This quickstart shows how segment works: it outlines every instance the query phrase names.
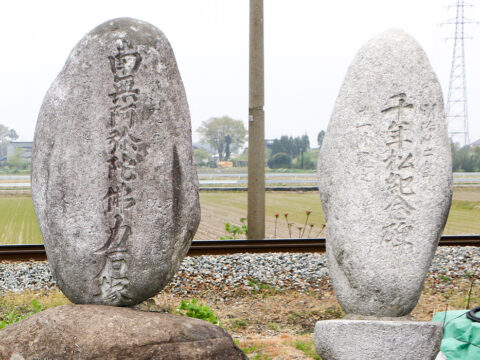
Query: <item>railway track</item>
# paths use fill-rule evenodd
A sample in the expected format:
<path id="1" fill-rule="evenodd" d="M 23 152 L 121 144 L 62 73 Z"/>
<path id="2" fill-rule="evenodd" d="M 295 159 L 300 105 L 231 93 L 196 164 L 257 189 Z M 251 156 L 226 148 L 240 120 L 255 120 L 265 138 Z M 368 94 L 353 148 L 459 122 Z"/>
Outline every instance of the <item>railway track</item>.
<path id="1" fill-rule="evenodd" d="M 303 252 L 325 252 L 325 238 L 319 238 L 317 239 L 276 239 L 254 240 L 194 240 L 188 252 L 187 256 L 213 255 L 240 253 Z M 0 261 L 17 261 L 40 260 L 47 260 L 46 254 L 43 244 L 35 244 L 31 245 L 0 245 Z M 441 237 L 439 246 L 476 246 L 480 247 L 480 235 L 449 235 Z"/>

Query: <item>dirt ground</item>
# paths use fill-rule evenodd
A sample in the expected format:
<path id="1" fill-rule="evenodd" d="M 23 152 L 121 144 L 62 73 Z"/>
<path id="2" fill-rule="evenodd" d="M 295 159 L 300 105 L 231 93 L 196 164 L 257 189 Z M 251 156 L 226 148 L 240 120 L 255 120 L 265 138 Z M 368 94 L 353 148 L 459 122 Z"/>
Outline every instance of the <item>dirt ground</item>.
<path id="1" fill-rule="evenodd" d="M 253 359 L 308 359 L 317 358 L 313 346 L 312 332 L 317 321 L 322 320 L 343 318 L 344 314 L 331 289 L 315 293 L 306 293 L 294 291 L 278 291 L 267 287 L 262 289 L 248 292 L 238 291 L 236 295 L 226 299 L 220 298 L 213 292 L 207 292 L 198 297 L 198 301 L 212 308 L 220 320 L 221 326 L 231 334 L 237 340 L 240 347 Z M 447 310 L 462 309 L 466 307 L 470 293 L 469 308 L 480 305 L 480 279 L 469 279 L 465 278 L 451 279 L 428 280 L 417 305 L 411 314 L 415 319 L 423 321 L 430 321 L 435 313 Z M 179 301 L 178 297 L 172 294 L 164 293 L 154 298 L 155 305 L 162 309 L 175 309 Z"/>
<path id="2" fill-rule="evenodd" d="M 454 200 L 463 201 L 480 202 L 480 187 L 476 186 L 468 186 L 470 187 L 462 186 L 456 186 L 454 190 Z"/>
<path id="3" fill-rule="evenodd" d="M 278 290 L 261 284 L 255 289 L 238 288 L 225 297 L 212 289 L 195 296 L 198 302 L 209 307 L 219 319 L 221 327 L 231 334 L 234 340 L 250 359 L 320 359 L 314 350 L 312 334 L 316 321 L 342 318 L 344 313 L 337 301 L 333 292 L 327 285 L 324 290 L 317 292 L 302 292 L 290 290 Z M 469 308 L 480 305 L 480 278 L 453 278 L 428 279 L 418 304 L 411 315 L 418 320 L 430 321 L 434 314 L 445 310 L 464 309 L 468 302 Z M 34 298 L 46 308 L 70 303 L 57 288 L 48 292 L 0 293 L 0 317 L 15 305 L 20 307 L 31 303 Z M 192 300 L 193 296 L 175 294 L 165 291 L 137 306 L 138 310 L 178 313 L 178 308 L 182 300 Z"/>

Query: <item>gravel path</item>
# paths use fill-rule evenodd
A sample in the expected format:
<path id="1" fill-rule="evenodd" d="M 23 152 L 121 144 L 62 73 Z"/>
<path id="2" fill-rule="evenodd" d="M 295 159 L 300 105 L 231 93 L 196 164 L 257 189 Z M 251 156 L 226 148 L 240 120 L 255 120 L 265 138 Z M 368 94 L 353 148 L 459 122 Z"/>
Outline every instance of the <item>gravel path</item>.
<path id="1" fill-rule="evenodd" d="M 167 286 L 166 291 L 182 294 L 194 294 L 205 291 L 216 291 L 227 296 L 235 290 L 245 287 L 249 289 L 266 285 L 276 288 L 316 292 L 330 287 L 325 254 L 271 253 L 261 254 L 244 254 L 190 257 L 185 258 L 178 273 Z M 429 278 L 445 280 L 441 287 L 445 288 L 456 281 L 445 281 L 472 275 L 480 278 L 480 248 L 474 247 L 440 247 L 437 251 L 430 269 Z M 0 267 L 0 291 L 22 291 L 26 289 L 48 289 L 56 286 L 46 262 L 1 262 Z"/>

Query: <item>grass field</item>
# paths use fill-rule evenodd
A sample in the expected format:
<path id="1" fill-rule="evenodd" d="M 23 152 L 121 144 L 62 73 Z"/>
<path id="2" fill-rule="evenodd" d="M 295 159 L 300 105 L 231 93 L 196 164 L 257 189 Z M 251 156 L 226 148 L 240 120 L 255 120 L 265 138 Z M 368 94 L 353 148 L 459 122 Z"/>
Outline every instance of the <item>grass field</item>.
<path id="1" fill-rule="evenodd" d="M 307 210 L 311 211 L 307 224 L 313 224 L 312 229 L 308 225 L 303 237 L 307 237 L 310 231 L 310 237 L 324 236 L 324 232 L 321 231 L 324 220 L 318 192 L 266 192 L 266 232 L 267 238 L 273 238 L 275 234 L 275 214 L 279 214 L 277 221 L 276 238 L 289 238 L 291 233 L 291 237 L 299 237 L 299 227 L 303 227 L 305 223 Z M 202 215 L 202 220 L 194 239 L 217 239 L 226 235 L 225 228 L 225 222 L 240 224 L 240 219 L 247 216 L 247 192 L 200 192 Z M 31 197 L 24 194 L 0 194 L 0 244 L 41 243 L 42 239 L 34 212 Z M 454 192 L 454 199 L 444 234 L 480 234 L 480 187 L 457 187 Z M 285 219 L 284 213 L 288 213 L 288 220 Z M 288 230 L 287 221 L 292 224 Z"/>
<path id="2" fill-rule="evenodd" d="M 40 230 L 36 219 L 33 207 L 32 198 L 24 195 L 20 196 L 0 195 L 0 244 L 24 244 L 41 243 L 42 241 Z"/>

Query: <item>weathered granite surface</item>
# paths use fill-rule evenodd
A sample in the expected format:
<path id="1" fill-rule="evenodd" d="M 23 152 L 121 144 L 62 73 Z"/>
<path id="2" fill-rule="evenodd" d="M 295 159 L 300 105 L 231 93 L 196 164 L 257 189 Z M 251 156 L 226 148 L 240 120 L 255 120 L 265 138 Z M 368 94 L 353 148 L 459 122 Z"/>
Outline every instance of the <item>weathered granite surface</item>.
<path id="1" fill-rule="evenodd" d="M 314 340 L 316 350 L 323 360 L 368 360 L 372 359 L 379 360 L 434 360 L 440 349 L 443 328 L 441 323 L 408 321 L 384 321 L 362 320 L 328 320 L 316 322 Z"/>
<path id="2" fill-rule="evenodd" d="M 128 18 L 122 18 L 105 22 L 84 36 L 72 51 L 65 65 L 46 94 L 37 122 L 32 160 L 32 190 L 35 209 L 43 236 L 50 265 L 58 285 L 68 298 L 75 303 L 92 303 L 114 305 L 129 305 L 138 303 L 158 293 L 176 272 L 190 245 L 200 219 L 197 176 L 192 151 L 190 116 L 184 89 L 172 49 L 162 32 L 148 23 Z"/>
<path id="3" fill-rule="evenodd" d="M 124 308 L 95 305 L 69 305 L 54 308 L 38 313 L 17 323 L 0 330 L 0 358 L 21 360 L 26 359 L 103 359 L 155 359 L 182 360 L 205 359 L 248 359 L 234 343 L 232 339 L 223 329 L 205 321 L 169 314 L 140 311 Z"/>
<path id="4" fill-rule="evenodd" d="M 450 149 L 446 126 L 441 87 L 424 52 L 414 39 L 400 30 L 390 30 L 369 41 L 358 53 L 349 68 L 337 99 L 320 154 L 318 166 L 319 188 L 327 222 L 327 250 L 329 270 L 338 300 L 347 313 L 392 317 L 404 316 L 414 308 L 422 291 L 424 280 L 446 221 L 452 197 L 452 169 Z"/>

